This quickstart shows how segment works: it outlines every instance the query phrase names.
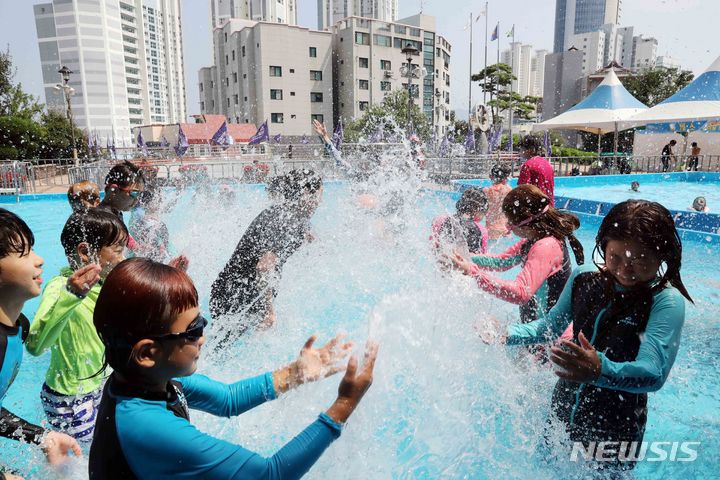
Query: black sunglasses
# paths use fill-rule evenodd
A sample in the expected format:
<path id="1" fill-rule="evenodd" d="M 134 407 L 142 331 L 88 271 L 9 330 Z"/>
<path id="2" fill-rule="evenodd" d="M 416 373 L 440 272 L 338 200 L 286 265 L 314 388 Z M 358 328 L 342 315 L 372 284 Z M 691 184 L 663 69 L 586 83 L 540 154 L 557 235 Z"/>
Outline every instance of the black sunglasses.
<path id="1" fill-rule="evenodd" d="M 155 335 L 146 337 L 155 340 L 171 340 L 184 339 L 190 342 L 198 341 L 204 335 L 204 328 L 207 326 L 208 322 L 200 313 L 187 327 L 186 331 L 182 332 L 170 333 L 159 335 Z"/>

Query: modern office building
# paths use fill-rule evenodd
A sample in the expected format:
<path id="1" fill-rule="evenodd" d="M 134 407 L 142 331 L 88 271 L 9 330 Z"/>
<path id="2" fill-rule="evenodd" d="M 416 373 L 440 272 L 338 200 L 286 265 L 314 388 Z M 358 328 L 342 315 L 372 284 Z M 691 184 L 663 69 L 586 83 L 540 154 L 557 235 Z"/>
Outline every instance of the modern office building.
<path id="1" fill-rule="evenodd" d="M 297 25 L 297 0 L 210 0 L 210 5 L 211 25 L 213 29 L 220 27 L 229 19 L 239 19 L 277 23 L 282 23 L 293 25 Z"/>
<path id="2" fill-rule="evenodd" d="M 47 105 L 63 108 L 64 101 L 62 92 L 54 88 L 62 80 L 57 72 L 63 64 L 73 71 L 69 84 L 74 90 L 71 101 L 75 123 L 80 128 L 97 133 L 102 139 L 114 138 L 116 143 L 131 142 L 130 126 L 159 122 L 170 123 L 184 121 L 186 115 L 180 0 L 54 0 L 49 3 L 33 5 L 41 60 L 46 101 Z"/>
<path id="3" fill-rule="evenodd" d="M 392 91 L 407 88 L 407 79 L 401 75 L 400 68 L 408 62 L 401 50 L 409 44 L 415 47 L 419 53 L 413 60 L 413 65 L 419 65 L 423 74 L 418 78 L 413 78 L 413 100 L 424 113 L 436 132 L 440 134 L 447 132 L 450 121 L 450 68 L 451 46 L 447 39 L 436 33 L 434 17 L 420 14 L 393 22 L 357 17 L 345 18 L 333 26 L 333 47 L 335 66 L 335 116 L 346 122 L 358 118 L 371 106 L 382 102 L 385 96 Z"/>
<path id="4" fill-rule="evenodd" d="M 214 55 L 214 66 L 202 68 L 199 73 L 200 109 L 202 114 L 223 114 L 233 123 L 249 123 L 260 125 L 267 119 L 271 135 L 303 135 L 312 131 L 311 123 L 314 118 L 325 123 L 328 129 L 333 129 L 333 74 L 332 33 L 284 24 L 231 19 L 213 31 Z"/>
<path id="5" fill-rule="evenodd" d="M 327 30 L 340 21 L 348 17 L 354 16 L 392 22 L 397 20 L 399 13 L 398 0 L 317 0 L 318 16 L 318 28 L 322 30 Z"/>
<path id="6" fill-rule="evenodd" d="M 619 24 L 620 22 L 622 0 L 556 0 L 554 40 L 554 53 L 565 52 L 572 46 L 571 39 L 573 35 L 597 31 L 605 24 Z"/>

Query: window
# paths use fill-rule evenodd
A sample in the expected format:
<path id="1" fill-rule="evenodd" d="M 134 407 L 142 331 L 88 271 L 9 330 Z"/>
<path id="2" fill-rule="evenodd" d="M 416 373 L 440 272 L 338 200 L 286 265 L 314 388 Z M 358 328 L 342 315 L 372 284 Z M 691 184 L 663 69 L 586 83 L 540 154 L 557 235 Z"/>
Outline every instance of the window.
<path id="1" fill-rule="evenodd" d="M 238 81 L 238 76 L 236 72 L 235 73 L 234 71 L 233 76 L 234 83 L 237 83 Z"/>
<path id="2" fill-rule="evenodd" d="M 391 83 L 392 82 L 386 81 L 381 81 L 380 83 L 380 87 L 381 91 L 391 91 L 392 88 Z"/>
<path id="3" fill-rule="evenodd" d="M 239 97 L 236 93 L 234 96 L 234 104 L 237 105 L 239 104 Z"/>
<path id="4" fill-rule="evenodd" d="M 312 70 L 310 72 L 310 79 L 313 81 L 322 81 L 322 71 Z"/>
<path id="5" fill-rule="evenodd" d="M 273 77 L 281 77 L 282 75 L 282 67 L 278 66 L 270 66 L 270 76 Z"/>
<path id="6" fill-rule="evenodd" d="M 295 114 L 291 114 L 291 119 L 296 119 L 296 115 Z"/>
<path id="7" fill-rule="evenodd" d="M 315 47 L 309 47 L 309 57 L 314 58 L 318 57 L 317 56 L 317 48 Z"/>
<path id="8" fill-rule="evenodd" d="M 270 98 L 273 100 L 282 100 L 283 98 L 283 94 L 281 89 L 271 89 L 270 92 Z"/>
<path id="9" fill-rule="evenodd" d="M 311 116 L 311 120 L 316 120 L 321 123 L 324 123 L 324 115 L 320 114 L 312 114 Z"/>
<path id="10" fill-rule="evenodd" d="M 224 33 L 224 41 L 227 42 L 227 33 Z"/>
<path id="11" fill-rule="evenodd" d="M 247 74 L 245 72 L 243 75 L 243 79 L 246 79 L 247 78 Z"/>
<path id="12" fill-rule="evenodd" d="M 369 88 L 369 82 L 368 80 L 364 80 L 360 79 L 362 80 L 358 80 L 359 85 L 359 89 L 364 90 L 368 90 Z"/>
<path id="13" fill-rule="evenodd" d="M 368 33 L 359 32 L 355 32 L 355 43 L 361 45 L 367 45 L 371 44 L 369 42 L 370 38 Z"/>
<path id="14" fill-rule="evenodd" d="M 420 35 L 420 29 L 416 28 L 409 28 L 409 35 L 412 36 L 419 37 Z"/>
<path id="15" fill-rule="evenodd" d="M 360 111 L 364 111 L 368 109 L 368 105 L 369 105 L 367 101 L 360 101 L 359 104 L 359 109 Z"/>
<path id="16" fill-rule="evenodd" d="M 214 82 L 212 79 L 210 82 L 210 87 L 211 89 L 214 88 Z"/>
<path id="17" fill-rule="evenodd" d="M 323 93 L 319 92 L 311 92 L 310 94 L 311 102 L 316 103 L 323 102 Z"/>
<path id="18" fill-rule="evenodd" d="M 391 61 L 387 60 L 381 60 L 380 63 L 380 68 L 383 70 L 390 70 L 392 69 L 391 65 Z"/>
<path id="19" fill-rule="evenodd" d="M 407 33 L 407 28 L 404 26 L 399 25 L 395 25 L 395 33 L 398 34 L 403 34 L 403 35 Z"/>
<path id="20" fill-rule="evenodd" d="M 199 91 L 202 93 L 204 90 L 203 83 L 200 83 L 199 86 Z"/>
<path id="21" fill-rule="evenodd" d="M 205 103 L 202 101 L 200 102 L 201 112 L 204 112 L 205 110 Z"/>
<path id="22" fill-rule="evenodd" d="M 289 73 L 295 73 L 295 70 L 291 68 L 290 70 L 289 68 Z"/>
<path id="23" fill-rule="evenodd" d="M 246 55 L 245 46 L 242 46 L 241 49 L 241 53 L 242 57 L 245 57 Z"/>
<path id="24" fill-rule="evenodd" d="M 283 113 L 271 113 L 271 123 L 284 123 L 284 117 Z"/>
<path id="25" fill-rule="evenodd" d="M 225 55 L 226 66 L 227 65 L 229 64 L 229 59 L 228 55 Z"/>
<path id="26" fill-rule="evenodd" d="M 226 98 L 226 103 L 227 107 L 230 107 L 230 98 Z"/>
<path id="27" fill-rule="evenodd" d="M 236 58 L 235 50 L 232 50 L 232 60 L 234 61 Z"/>
<path id="28" fill-rule="evenodd" d="M 229 86 L 229 77 L 226 77 L 226 83 L 225 81 L 226 86 Z"/>
<path id="29" fill-rule="evenodd" d="M 374 36 L 373 34 L 373 43 L 374 45 L 390 47 L 392 46 L 392 38 L 389 36 L 383 35 L 379 35 L 375 34 Z"/>
<path id="30" fill-rule="evenodd" d="M 295 92 L 291 91 L 290 94 L 290 96 L 295 96 Z"/>
<path id="31" fill-rule="evenodd" d="M 358 58 L 359 62 L 359 67 L 362 68 L 368 68 L 369 66 L 369 62 L 368 58 L 360 57 Z"/>

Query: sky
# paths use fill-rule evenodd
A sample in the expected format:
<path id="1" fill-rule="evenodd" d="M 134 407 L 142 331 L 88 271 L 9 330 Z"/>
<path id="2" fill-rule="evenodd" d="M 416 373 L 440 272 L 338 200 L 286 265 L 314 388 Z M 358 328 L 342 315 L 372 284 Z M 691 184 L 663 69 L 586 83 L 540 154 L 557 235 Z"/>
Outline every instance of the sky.
<path id="1" fill-rule="evenodd" d="M 620 26 L 635 26 L 635 33 L 655 37 L 658 41 L 658 55 L 669 55 L 683 66 L 698 75 L 720 55 L 716 33 L 720 16 L 720 0 L 623 0 Z M 401 18 L 416 14 L 423 4 L 423 12 L 436 17 L 438 33 L 448 39 L 452 45 L 451 72 L 451 105 L 460 115 L 467 112 L 470 56 L 470 33 L 467 27 L 471 12 L 475 16 L 483 10 L 485 2 L 481 0 L 399 0 Z M 16 80 L 22 83 L 25 90 L 37 96 L 44 102 L 38 46 L 32 9 L 32 4 L 45 3 L 41 0 L 0 0 L 0 48 L 9 48 L 17 68 Z M 509 41 L 506 34 L 515 23 L 515 39 L 539 49 L 552 50 L 554 23 L 555 0 L 489 0 L 489 31 L 500 21 L 500 48 L 507 48 Z M 197 78 L 198 69 L 212 64 L 209 0 L 182 0 L 183 16 L 182 20 L 188 115 L 199 113 Z M 473 71 L 477 72 L 484 64 L 485 22 L 482 17 L 473 27 Z M 299 0 L 298 24 L 317 29 L 317 0 Z M 488 43 L 488 64 L 497 58 L 497 41 Z M 477 85 L 473 89 L 473 104 L 483 97 Z"/>

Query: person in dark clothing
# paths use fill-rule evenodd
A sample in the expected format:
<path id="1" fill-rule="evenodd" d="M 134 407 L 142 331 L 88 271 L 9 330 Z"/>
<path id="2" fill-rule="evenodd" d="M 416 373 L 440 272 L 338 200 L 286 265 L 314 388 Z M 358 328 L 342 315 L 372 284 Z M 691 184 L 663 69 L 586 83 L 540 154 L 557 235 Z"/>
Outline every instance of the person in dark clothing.
<path id="1" fill-rule="evenodd" d="M 309 170 L 289 172 L 285 177 L 283 189 L 284 201 L 266 208 L 252 222 L 237 245 L 235 251 L 211 287 L 210 310 L 214 319 L 229 315 L 241 315 L 240 324 L 219 326 L 234 331 L 225 331 L 229 338 L 241 334 L 250 327 L 270 328 L 274 323 L 274 311 L 272 301 L 276 294 L 275 283 L 289 257 L 303 245 L 309 232 L 309 220 L 319 204 L 323 190 L 322 179 Z"/>
<path id="2" fill-rule="evenodd" d="M 669 169 L 669 164 L 672 156 L 674 157 L 673 147 L 678 143 L 673 139 L 667 144 L 663 147 L 661 155 L 662 168 L 662 172 L 667 172 Z"/>

